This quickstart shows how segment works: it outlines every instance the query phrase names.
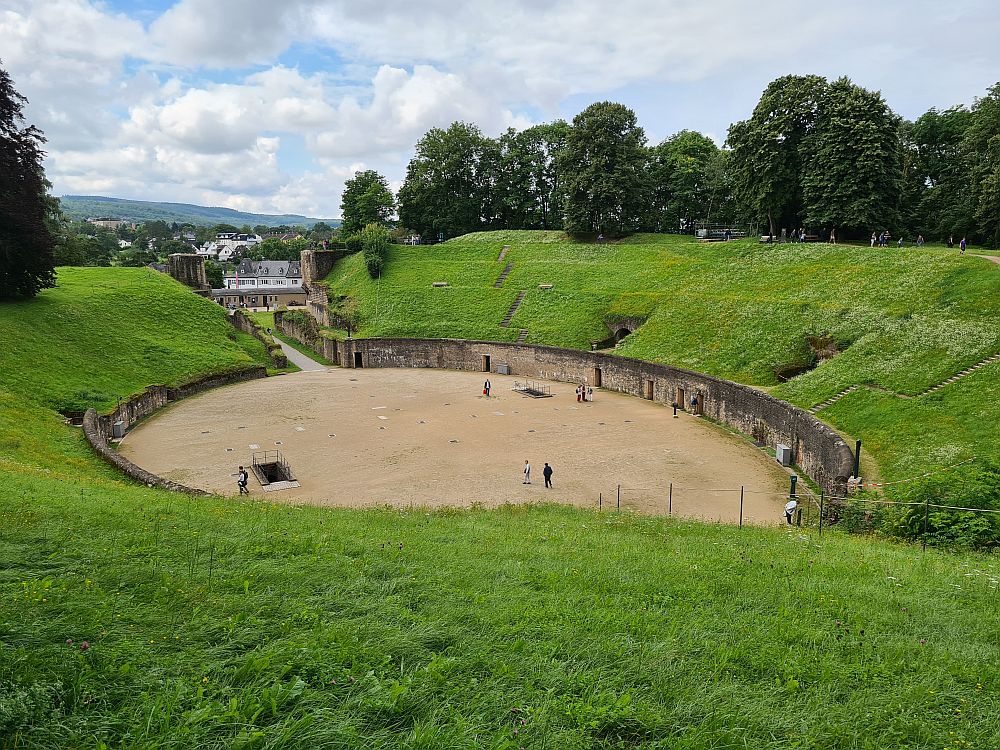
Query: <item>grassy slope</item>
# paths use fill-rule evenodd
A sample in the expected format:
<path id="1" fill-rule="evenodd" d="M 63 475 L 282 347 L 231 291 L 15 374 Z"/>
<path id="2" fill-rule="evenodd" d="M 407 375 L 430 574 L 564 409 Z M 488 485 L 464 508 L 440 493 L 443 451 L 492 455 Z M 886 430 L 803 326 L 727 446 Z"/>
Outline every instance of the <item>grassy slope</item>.
<path id="1" fill-rule="evenodd" d="M 333 293 L 354 295 L 361 301 L 362 335 L 460 336 L 508 340 L 527 327 L 529 341 L 582 348 L 609 335 L 604 316 L 645 316 L 649 321 L 619 346 L 617 353 L 675 364 L 756 385 L 776 387 L 774 393 L 807 408 L 859 382 L 913 395 L 1000 350 L 1000 269 L 985 260 L 941 248 L 873 250 L 866 247 L 818 245 L 762 246 L 753 242 L 704 245 L 682 236 L 636 236 L 622 243 L 597 246 L 560 241 L 557 233 L 504 232 L 473 235 L 430 247 L 394 247 L 380 283 L 368 280 L 359 256 L 343 260 L 327 278 Z M 994 424 L 1000 421 L 1000 405 L 988 395 L 996 383 L 997 368 L 985 369 L 977 390 L 947 388 L 932 397 L 906 403 L 895 397 L 881 398 L 882 405 L 861 409 L 861 401 L 873 401 L 872 393 L 858 393 L 822 415 L 839 428 L 872 440 L 887 476 L 898 477 L 973 454 L 1000 457 L 1000 437 L 972 423 L 980 418 Z M 806 336 L 831 332 L 844 353 L 799 377 L 778 386 L 774 369 L 807 359 Z M 505 243 L 514 269 L 501 290 L 491 288 L 503 265 L 496 258 Z M 519 288 L 529 292 L 508 330 L 498 325 Z M 907 424 L 925 438 L 917 443 L 900 438 Z M 434 280 L 448 280 L 450 289 L 432 289 Z M 950 448 L 925 452 L 928 443 Z M 552 291 L 538 290 L 540 283 L 554 283 Z M 377 312 L 374 292 L 380 286 Z"/>
<path id="2" fill-rule="evenodd" d="M 148 293 L 175 294 L 174 285 L 158 277 L 85 297 L 91 273 L 108 283 L 117 271 L 62 272 L 63 287 L 30 304 L 0 307 L 6 349 L 31 334 L 32 303 L 40 324 L 82 314 L 88 321 L 72 335 L 43 336 L 6 363 L 0 402 L 0 713 L 0 747 L 409 748 L 795 748 L 987 747 L 996 735 L 1000 688 L 996 659 L 997 564 L 993 558 L 950 556 L 830 534 L 818 541 L 783 529 L 742 529 L 547 507 L 458 512 L 338 511 L 175 495 L 125 483 L 91 456 L 78 431 L 66 427 L 31 394 L 56 402 L 90 388 L 94 376 L 108 393 L 136 391 L 148 381 L 181 381 L 215 364 L 236 365 L 247 355 L 224 328 L 191 329 L 192 318 L 217 313 L 185 291 L 175 296 L 175 314 L 161 314 Z M 128 327 L 140 347 L 91 348 L 116 326 Z M 157 342 L 166 348 L 186 347 L 190 357 L 137 358 L 135 353 Z"/>
<path id="3" fill-rule="evenodd" d="M 251 337 L 238 332 L 229 324 L 224 309 L 194 295 L 190 290 L 162 274 L 146 269 L 60 268 L 57 287 L 28 302 L 0 302 L 0 351 L 4 352 L 5 365 L 0 371 L 0 388 L 55 408 L 113 407 L 119 396 L 125 397 L 153 383 L 176 384 L 212 372 L 254 364 L 269 364 L 262 345 Z"/>
<path id="4" fill-rule="evenodd" d="M 0 684 L 7 684 L 0 715 L 10 740 L 24 747 L 127 745 L 131 747 L 570 748 L 793 748 L 988 747 L 996 738 L 1000 685 L 996 663 L 996 560 L 950 556 L 828 534 L 819 545 L 790 531 L 733 528 L 551 508 L 458 512 L 335 511 L 172 496 L 165 493 L 21 474 L 10 479 L 0 519 L 0 586 L 4 615 L 0 630 Z"/>

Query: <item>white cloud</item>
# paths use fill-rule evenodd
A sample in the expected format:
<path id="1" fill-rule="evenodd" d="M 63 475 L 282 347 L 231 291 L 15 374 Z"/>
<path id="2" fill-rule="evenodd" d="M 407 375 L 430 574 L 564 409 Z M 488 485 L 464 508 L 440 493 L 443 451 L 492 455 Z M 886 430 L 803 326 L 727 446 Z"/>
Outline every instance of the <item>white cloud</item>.
<path id="1" fill-rule="evenodd" d="M 990 0 L 965 0 L 942 7 L 936 0 L 896 0 L 881 4 L 850 0 L 831 5 L 769 0 L 751 6 L 739 0 L 620 0 L 612 6 L 600 0 L 479 0 L 461 5 L 448 0 L 384 0 L 377 4 L 348 0 L 180 0 L 144 25 L 145 12 L 119 13 L 99 0 L 0 0 L 0 54 L 17 87 L 31 99 L 28 115 L 49 137 L 47 172 L 58 191 L 195 201 L 268 210 L 337 215 L 343 182 L 362 166 L 380 169 L 397 185 L 415 141 L 429 128 L 459 119 L 475 123 L 489 134 L 532 124 L 526 111 L 549 119 L 562 111 L 566 103 L 617 97 L 660 118 L 646 129 L 665 135 L 697 122 L 717 139 L 732 119 L 745 116 L 768 80 L 786 73 L 848 74 L 862 85 L 882 89 L 889 102 L 911 117 L 932 105 L 947 106 L 983 94 L 1000 62 L 990 36 L 1000 13 Z"/>

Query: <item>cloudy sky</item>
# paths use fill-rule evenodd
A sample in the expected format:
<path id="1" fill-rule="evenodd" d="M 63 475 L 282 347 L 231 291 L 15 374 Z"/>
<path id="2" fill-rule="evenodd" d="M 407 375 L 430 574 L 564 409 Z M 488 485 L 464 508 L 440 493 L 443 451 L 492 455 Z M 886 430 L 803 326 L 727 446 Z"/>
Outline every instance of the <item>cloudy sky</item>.
<path id="1" fill-rule="evenodd" d="M 87 194 L 227 206 L 243 210 L 337 218 L 343 182 L 360 168 L 376 168 L 398 186 L 416 140 L 429 128 L 460 119 L 476 123 L 488 134 L 575 114 L 592 101 L 611 99 L 634 108 L 652 143 L 688 127 L 723 141 L 730 122 L 747 117 L 767 82 L 786 73 L 846 75 L 865 87 L 880 90 L 897 113 L 913 118 L 930 107 L 969 103 L 1000 79 L 1000 6 L 993 0 L 841 0 L 835 2 L 708 0 L 381 0 L 0 0 L 0 60 L 29 101 L 28 116 L 48 137 L 46 169 L 56 194 Z"/>

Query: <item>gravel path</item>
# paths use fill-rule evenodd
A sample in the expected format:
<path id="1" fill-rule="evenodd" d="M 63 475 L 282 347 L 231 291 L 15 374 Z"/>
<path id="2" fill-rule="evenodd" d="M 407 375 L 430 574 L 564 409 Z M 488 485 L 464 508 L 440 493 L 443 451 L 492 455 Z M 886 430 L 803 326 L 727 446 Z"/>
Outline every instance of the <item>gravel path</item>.
<path id="1" fill-rule="evenodd" d="M 284 342 L 276 338 L 286 356 L 290 362 L 298 367 L 303 371 L 325 371 L 326 367 L 307 356 L 301 353 Z"/>

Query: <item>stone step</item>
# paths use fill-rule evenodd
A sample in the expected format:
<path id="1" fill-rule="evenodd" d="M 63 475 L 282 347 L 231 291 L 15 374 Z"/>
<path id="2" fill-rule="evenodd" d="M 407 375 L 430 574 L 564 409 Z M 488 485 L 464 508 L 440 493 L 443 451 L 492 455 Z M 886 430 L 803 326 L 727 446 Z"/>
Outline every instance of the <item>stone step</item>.
<path id="1" fill-rule="evenodd" d="M 527 293 L 527 290 L 521 290 L 518 294 L 515 300 L 508 311 L 500 325 L 500 326 L 505 328 L 509 327 L 511 321 L 524 299 Z"/>
<path id="2" fill-rule="evenodd" d="M 504 282 L 509 275 L 513 269 L 513 263 L 507 263 L 500 275 L 494 283 L 493 286 L 495 288 L 501 288 Z"/>
<path id="3" fill-rule="evenodd" d="M 507 253 L 510 248 L 510 245 L 504 245 L 501 250 L 501 251 L 497 260 L 498 262 L 502 262 L 505 258 Z"/>
<path id="4" fill-rule="evenodd" d="M 529 332 L 528 329 L 520 329 L 519 335 L 517 341 L 518 344 L 525 343 Z"/>

